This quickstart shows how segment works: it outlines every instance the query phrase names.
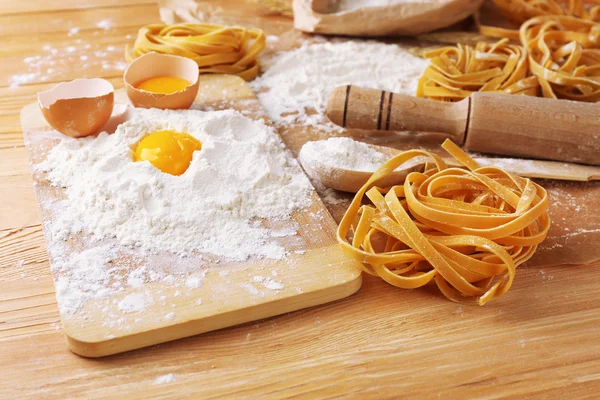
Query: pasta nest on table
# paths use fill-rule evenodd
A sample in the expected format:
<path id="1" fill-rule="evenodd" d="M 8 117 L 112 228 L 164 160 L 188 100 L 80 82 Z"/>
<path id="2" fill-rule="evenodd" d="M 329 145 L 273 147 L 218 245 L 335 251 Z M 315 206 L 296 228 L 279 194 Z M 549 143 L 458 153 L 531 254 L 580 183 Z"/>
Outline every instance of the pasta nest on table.
<path id="1" fill-rule="evenodd" d="M 361 262 L 364 271 L 400 288 L 411 289 L 435 283 L 443 295 L 454 302 L 483 304 L 506 293 L 512 285 L 517 267 L 532 257 L 537 247 L 545 238 L 550 226 L 547 193 L 543 188 L 529 179 L 518 177 L 496 167 L 481 167 L 452 142 L 448 140 L 441 146 L 467 168 L 449 168 L 439 156 L 425 151 L 413 150 L 399 154 L 382 165 L 358 192 L 340 223 L 337 234 L 338 241 L 347 255 Z M 413 158 L 425 156 L 431 160 L 423 172 L 410 172 L 402 185 L 385 188 L 375 186 L 377 181 L 393 172 L 400 165 Z"/>
<path id="2" fill-rule="evenodd" d="M 594 102 L 600 102 L 600 21 L 600 5 L 583 12 L 570 12 L 566 15 L 541 15 L 528 19 L 516 30 L 487 26 L 480 26 L 480 32 L 486 36 L 503 38 L 494 44 L 479 42 L 475 47 L 459 44 L 455 47 L 445 47 L 427 52 L 423 55 L 432 61 L 418 83 L 417 96 L 444 101 L 457 101 L 465 98 L 475 91 L 530 95 L 550 98 Z M 571 16 L 583 14 L 586 18 Z M 532 6 L 540 3 L 530 2 Z"/>
<path id="3" fill-rule="evenodd" d="M 494 0 L 494 2 L 510 20 L 518 23 L 522 23 L 531 18 L 548 15 L 567 16 L 593 21 L 600 22 L 600 0 L 586 0 L 588 1 L 576 0 L 559 1 L 553 0 Z"/>
<path id="4" fill-rule="evenodd" d="M 539 86 L 537 78 L 529 75 L 529 63 L 526 52 L 521 46 L 510 44 L 508 39 L 503 39 L 494 44 L 479 42 L 474 48 L 467 45 L 459 44 L 425 52 L 424 57 L 431 58 L 430 64 L 424 72 L 418 83 L 417 96 L 443 101 L 457 101 L 468 97 L 474 92 L 480 91 L 487 92 L 502 92 L 512 94 L 521 94 L 536 95 Z"/>
<path id="5" fill-rule="evenodd" d="M 266 38 L 264 32 L 259 29 L 248 29 L 240 27 L 232 27 L 210 24 L 198 24 L 182 23 L 173 25 L 155 24 L 149 25 L 140 29 L 132 50 L 126 49 L 125 56 L 128 62 L 142 55 L 150 52 L 154 52 L 185 57 L 192 59 L 198 64 L 200 73 L 212 73 L 237 75 L 248 81 L 254 79 L 259 73 L 259 64 L 257 58 L 266 45 Z"/>

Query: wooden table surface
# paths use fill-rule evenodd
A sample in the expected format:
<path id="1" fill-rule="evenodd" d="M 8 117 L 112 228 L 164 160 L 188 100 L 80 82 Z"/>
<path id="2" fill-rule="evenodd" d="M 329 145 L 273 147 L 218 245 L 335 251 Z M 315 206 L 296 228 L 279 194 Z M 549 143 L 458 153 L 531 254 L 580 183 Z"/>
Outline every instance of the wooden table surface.
<path id="1" fill-rule="evenodd" d="M 513 289 L 501 300 L 484 307 L 460 307 L 427 290 L 402 291 L 367 276 L 359 293 L 345 300 L 265 320 L 102 359 L 83 359 L 69 352 L 64 343 L 42 231 L 18 115 L 23 106 L 35 100 L 36 93 L 60 81 L 95 76 L 107 78 L 117 87 L 121 87 L 124 44 L 130 43 L 141 25 L 159 21 L 157 4 L 149 0 L 104 0 L 20 1 L 0 0 L 0 37 L 4 38 L 0 58 L 0 399 L 83 398 L 274 398 L 293 397 L 306 399 L 348 397 L 379 398 L 597 398 L 600 387 L 600 305 L 593 300 L 600 283 L 599 265 L 519 269 Z M 214 1 L 215 7 L 230 8 L 240 19 L 257 17 L 254 7 L 226 0 Z M 156 379 L 172 373 L 173 381 L 155 386 Z M 269 19 L 270 24 L 290 23 Z M 426 314 L 419 306 L 428 302 Z"/>

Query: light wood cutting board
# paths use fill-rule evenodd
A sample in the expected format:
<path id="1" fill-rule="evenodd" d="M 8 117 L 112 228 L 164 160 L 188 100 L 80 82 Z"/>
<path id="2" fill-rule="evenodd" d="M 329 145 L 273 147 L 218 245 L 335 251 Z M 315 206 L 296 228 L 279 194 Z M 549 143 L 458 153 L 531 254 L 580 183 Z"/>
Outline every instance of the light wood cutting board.
<path id="1" fill-rule="evenodd" d="M 313 191 L 311 207 L 307 211 L 295 213 L 291 218 L 299 225 L 298 236 L 280 238 L 280 244 L 292 251 L 286 259 L 279 261 L 264 260 L 244 263 L 220 263 L 201 265 L 200 259 L 192 257 L 186 260 L 187 265 L 197 261 L 198 269 L 183 275 L 175 275 L 177 282 L 171 283 L 161 281 L 146 283 L 142 289 L 129 287 L 110 298 L 89 300 L 75 315 L 60 314 L 69 349 L 75 353 L 89 357 L 98 357 L 143 347 L 330 302 L 349 296 L 361 287 L 360 267 L 352 260 L 343 255 L 335 239 L 336 224 L 317 195 Z M 267 119 L 253 93 L 242 79 L 235 76 L 201 76 L 200 89 L 193 108 L 208 110 L 234 108 L 254 119 Z M 21 112 L 21 123 L 31 163 L 37 163 L 43 160 L 50 149 L 60 140 L 47 124 L 36 103 L 24 107 Z M 36 196 L 40 205 L 44 227 L 53 219 L 53 209 L 48 205 L 51 201 L 65 197 L 61 188 L 52 188 L 42 174 L 33 172 Z M 142 293 L 151 300 L 147 308 L 140 312 L 124 313 L 117 308 L 118 302 L 132 293 Z M 178 263 L 178 257 L 165 257 L 161 262 L 148 258 L 150 269 L 168 270 Z M 66 242 L 70 249 L 85 249 L 95 246 L 83 235 Z M 255 277 L 268 277 L 282 284 L 282 289 L 274 290 L 256 281 Z M 203 275 L 201 287 L 185 287 L 186 279 Z M 116 102 L 127 102 L 123 92 L 116 92 Z M 60 275 L 56 271 L 53 275 L 56 282 Z M 135 263 L 130 260 L 131 270 L 136 268 Z"/>

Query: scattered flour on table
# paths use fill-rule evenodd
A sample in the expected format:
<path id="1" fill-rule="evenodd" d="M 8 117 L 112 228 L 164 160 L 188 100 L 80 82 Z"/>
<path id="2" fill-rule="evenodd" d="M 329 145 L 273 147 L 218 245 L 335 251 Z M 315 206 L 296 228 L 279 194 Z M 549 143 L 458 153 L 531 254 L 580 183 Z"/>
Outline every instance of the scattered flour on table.
<path id="1" fill-rule="evenodd" d="M 167 321 L 171 321 L 175 318 L 176 314 L 174 312 L 170 312 L 166 314 L 164 318 Z"/>
<path id="2" fill-rule="evenodd" d="M 131 293 L 123 298 L 118 304 L 118 307 L 122 312 L 127 313 L 138 312 L 142 311 L 146 309 L 148 300 L 146 295 L 142 293 Z"/>
<path id="3" fill-rule="evenodd" d="M 175 377 L 174 374 L 170 373 L 170 374 L 163 375 L 158 377 L 154 380 L 153 385 L 159 385 L 169 383 L 171 383 L 175 381 Z"/>
<path id="4" fill-rule="evenodd" d="M 370 88 L 375 88 L 413 95 L 416 91 L 418 79 L 430 61 L 412 55 L 397 45 L 369 42 L 347 41 L 349 42 L 306 44 L 299 48 L 288 52 L 284 52 L 270 59 L 263 65 L 264 73 L 249 84 L 272 121 L 277 125 L 297 123 L 331 129 L 336 129 L 334 125 L 328 121 L 324 114 L 329 94 L 336 87 L 350 84 Z"/>
<path id="5" fill-rule="evenodd" d="M 262 284 L 265 288 L 272 290 L 280 290 L 285 288 L 285 286 L 281 283 L 276 281 L 269 277 L 258 276 L 254 276 L 253 278 L 253 282 Z"/>
<path id="6" fill-rule="evenodd" d="M 307 142 L 301 149 L 299 158 L 303 163 L 308 162 L 325 163 L 329 165 L 344 169 L 368 172 L 373 172 L 390 158 L 366 144 L 346 137 L 335 137 L 324 140 Z"/>
<path id="7" fill-rule="evenodd" d="M 103 19 L 96 23 L 96 27 L 106 30 L 110 30 L 114 25 L 114 21 L 111 19 Z"/>
<path id="8" fill-rule="evenodd" d="M 200 251 L 240 262 L 251 257 L 281 259 L 287 251 L 274 241 L 272 231 L 253 222 L 262 218 L 280 220 L 288 219 L 291 213 L 309 205 L 310 184 L 273 130 L 262 122 L 253 121 L 234 111 L 219 112 L 147 110 L 136 109 L 132 118 L 120 126 L 113 135 L 102 133 L 96 138 L 73 139 L 65 138 L 50 151 L 46 161 L 36 166 L 39 170 L 44 171 L 52 184 L 64 188 L 69 200 L 62 203 L 55 219 L 49 223 L 51 240 L 60 240 L 83 231 L 90 232 L 93 239 L 115 238 L 121 245 L 136 247 L 149 252 L 170 252 L 182 255 Z M 202 142 L 202 150 L 195 153 L 188 170 L 182 176 L 173 176 L 160 171 L 147 162 L 132 162 L 132 148 L 147 133 L 167 129 L 190 133 Z"/>
<path id="9" fill-rule="evenodd" d="M 260 293 L 258 289 L 254 286 L 251 284 L 247 283 L 243 283 L 239 285 L 250 293 L 250 294 L 257 295 Z"/>
<path id="10" fill-rule="evenodd" d="M 77 74 L 83 77 L 88 75 L 89 71 L 99 67 L 103 69 L 118 72 L 124 71 L 128 64 L 121 59 L 122 49 L 115 46 L 110 46 L 83 44 L 81 39 L 75 39 L 74 43 L 61 47 L 54 47 L 48 44 L 43 46 L 37 54 L 23 58 L 25 72 L 13 75 L 10 79 L 10 88 L 16 88 L 27 84 L 60 80 L 66 74 Z M 77 35 L 80 28 L 73 28 L 66 34 L 69 38 Z M 69 43 L 73 43 L 73 39 L 69 39 Z"/>
<path id="11" fill-rule="evenodd" d="M 55 246 L 50 243 L 48 247 L 50 252 L 52 269 L 61 275 L 55 283 L 56 294 L 61 312 L 68 315 L 76 312 L 88 299 L 109 297 L 113 292 L 110 286 L 112 274 L 118 271 L 119 267 L 110 263 L 116 258 L 116 251 L 110 246 L 94 247 L 81 252 L 68 255 L 59 250 L 63 247 L 58 242 Z"/>
<path id="12" fill-rule="evenodd" d="M 201 287 L 203 279 L 205 274 L 204 274 L 200 276 L 192 276 L 187 278 L 185 282 L 187 288 L 192 289 L 196 289 Z"/>

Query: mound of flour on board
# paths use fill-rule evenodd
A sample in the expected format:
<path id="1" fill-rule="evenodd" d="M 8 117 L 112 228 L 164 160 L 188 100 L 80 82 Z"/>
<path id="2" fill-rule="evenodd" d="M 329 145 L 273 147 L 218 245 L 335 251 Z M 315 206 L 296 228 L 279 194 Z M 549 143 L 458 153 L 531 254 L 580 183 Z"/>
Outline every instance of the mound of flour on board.
<path id="1" fill-rule="evenodd" d="M 324 163 L 333 167 L 351 170 L 367 172 L 373 172 L 389 159 L 389 157 L 372 148 L 365 143 L 356 141 L 350 138 L 344 137 L 337 137 L 319 141 L 311 141 L 304 144 L 300 152 L 299 158 L 304 162 Z"/>
<path id="2" fill-rule="evenodd" d="M 219 111 L 215 112 L 148 110 L 136 109 L 131 119 L 118 127 L 113 135 L 102 133 L 96 138 L 73 139 L 65 138 L 51 150 L 45 162 L 35 168 L 46 172 L 51 183 L 65 188 L 68 199 L 55 205 L 56 215 L 49 225 L 51 241 L 63 240 L 82 231 L 92 233 L 92 239 L 114 238 L 123 245 L 137 247 L 149 252 L 168 252 L 184 255 L 194 252 L 207 253 L 233 260 L 245 260 L 251 257 L 281 259 L 287 251 L 273 238 L 273 231 L 262 226 L 260 219 L 281 220 L 289 219 L 290 214 L 309 205 L 310 184 L 273 130 L 262 122 L 251 120 L 234 111 Z M 171 130 L 189 133 L 202 142 L 202 150 L 195 153 L 188 170 L 182 176 L 173 176 L 160 171 L 147 162 L 133 162 L 131 148 L 149 132 Z"/>
<path id="3" fill-rule="evenodd" d="M 350 84 L 368 88 L 374 88 L 415 95 L 418 80 L 430 61 L 412 55 L 398 46 L 372 42 L 347 41 L 349 42 L 306 44 L 295 50 L 282 53 L 268 61 L 263 67 L 265 71 L 262 75 L 250 83 L 261 104 L 276 125 L 298 123 L 332 129 L 336 129 L 324 115 L 329 94 L 336 87 Z"/>

